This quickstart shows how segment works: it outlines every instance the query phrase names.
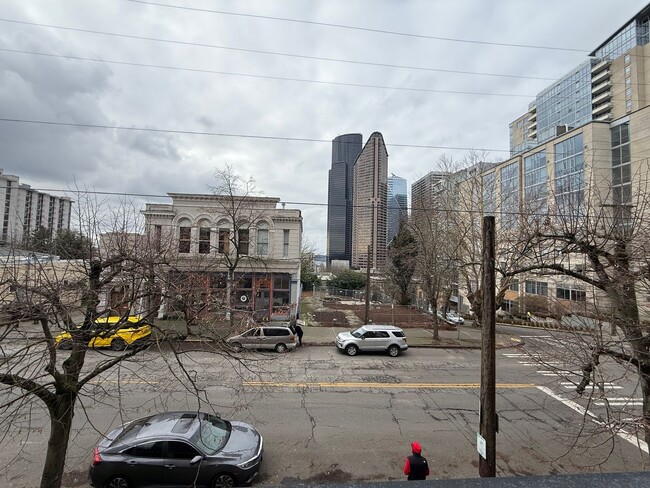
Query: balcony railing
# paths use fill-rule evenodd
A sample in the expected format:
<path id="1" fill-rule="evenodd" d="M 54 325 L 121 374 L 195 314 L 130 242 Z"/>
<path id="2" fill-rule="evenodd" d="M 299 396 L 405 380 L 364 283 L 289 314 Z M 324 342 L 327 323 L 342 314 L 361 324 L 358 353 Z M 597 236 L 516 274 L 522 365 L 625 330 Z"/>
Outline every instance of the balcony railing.
<path id="1" fill-rule="evenodd" d="M 593 66 L 591 71 L 592 73 L 592 77 L 601 72 L 605 69 L 609 67 L 611 61 L 607 60 L 602 60 L 602 61 Z"/>
<path id="2" fill-rule="evenodd" d="M 609 69 L 605 69 L 598 74 L 596 75 L 592 75 L 592 86 L 596 85 L 604 81 L 610 77 L 611 73 Z"/>
<path id="3" fill-rule="evenodd" d="M 607 79 L 607 80 L 597 85 L 592 87 L 592 96 L 594 96 L 606 89 L 607 89 L 612 86 L 611 80 Z"/>
<path id="4" fill-rule="evenodd" d="M 612 104 L 611 102 L 607 102 L 593 108 L 592 113 L 593 116 L 596 117 L 612 108 Z"/>
<path id="5" fill-rule="evenodd" d="M 608 101 L 610 100 L 612 95 L 610 90 L 604 92 L 592 99 L 592 106 L 597 106 L 604 102 Z"/>

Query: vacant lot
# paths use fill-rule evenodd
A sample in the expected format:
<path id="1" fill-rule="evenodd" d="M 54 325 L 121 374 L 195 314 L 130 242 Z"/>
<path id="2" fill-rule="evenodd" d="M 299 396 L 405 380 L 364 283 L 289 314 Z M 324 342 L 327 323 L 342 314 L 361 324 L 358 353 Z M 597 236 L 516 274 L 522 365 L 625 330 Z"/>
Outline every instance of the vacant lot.
<path id="1" fill-rule="evenodd" d="M 326 296 L 315 297 L 311 296 L 303 296 L 303 303 L 310 311 L 310 325 L 333 326 L 352 328 L 363 324 L 365 316 L 365 303 L 348 300 L 341 300 L 337 298 Z M 370 319 L 373 323 L 392 324 L 404 328 L 415 327 L 420 328 L 432 326 L 433 317 L 418 310 L 412 306 L 395 306 L 379 304 L 371 304 L 370 311 Z M 454 327 L 442 322 L 439 327 L 453 329 Z"/>

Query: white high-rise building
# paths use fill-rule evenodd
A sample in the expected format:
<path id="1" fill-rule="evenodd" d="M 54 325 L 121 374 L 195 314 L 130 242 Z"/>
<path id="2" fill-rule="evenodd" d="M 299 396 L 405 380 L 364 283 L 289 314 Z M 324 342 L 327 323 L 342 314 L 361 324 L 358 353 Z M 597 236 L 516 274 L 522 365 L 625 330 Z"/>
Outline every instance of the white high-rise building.
<path id="1" fill-rule="evenodd" d="M 18 176 L 4 174 L 0 168 L 0 243 L 6 245 L 15 243 L 22 244 L 29 234 L 36 229 L 43 227 L 52 231 L 52 235 L 63 229 L 69 229 L 70 225 L 71 209 L 72 200 L 67 197 L 59 197 L 32 189 L 29 185 L 20 183 Z"/>

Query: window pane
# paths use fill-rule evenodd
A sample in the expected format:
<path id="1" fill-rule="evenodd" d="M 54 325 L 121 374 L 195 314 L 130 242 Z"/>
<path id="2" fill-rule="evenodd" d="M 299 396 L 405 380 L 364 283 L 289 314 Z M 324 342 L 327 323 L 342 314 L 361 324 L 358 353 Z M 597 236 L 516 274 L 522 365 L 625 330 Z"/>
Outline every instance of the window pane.
<path id="1" fill-rule="evenodd" d="M 125 453 L 131 456 L 137 457 L 148 458 L 162 458 L 162 442 L 153 442 L 139 445 L 132 448 L 128 449 Z"/>
<path id="2" fill-rule="evenodd" d="M 287 290 L 290 288 L 290 279 L 289 275 L 284 274 L 277 274 L 275 275 L 274 276 L 274 281 L 273 285 L 274 289 L 278 289 Z"/>
<path id="3" fill-rule="evenodd" d="M 189 253 L 191 245 L 191 227 L 180 227 L 179 234 L 179 253 Z"/>

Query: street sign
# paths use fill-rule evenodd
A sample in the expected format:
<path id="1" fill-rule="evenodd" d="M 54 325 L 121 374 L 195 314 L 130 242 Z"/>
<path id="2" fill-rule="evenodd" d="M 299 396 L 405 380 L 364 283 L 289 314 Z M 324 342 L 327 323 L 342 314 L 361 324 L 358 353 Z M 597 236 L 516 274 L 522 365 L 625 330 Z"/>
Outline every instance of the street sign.
<path id="1" fill-rule="evenodd" d="M 481 433 L 477 433 L 477 450 L 480 455 L 483 459 L 486 459 L 486 442 L 484 438 L 479 434 Z"/>

